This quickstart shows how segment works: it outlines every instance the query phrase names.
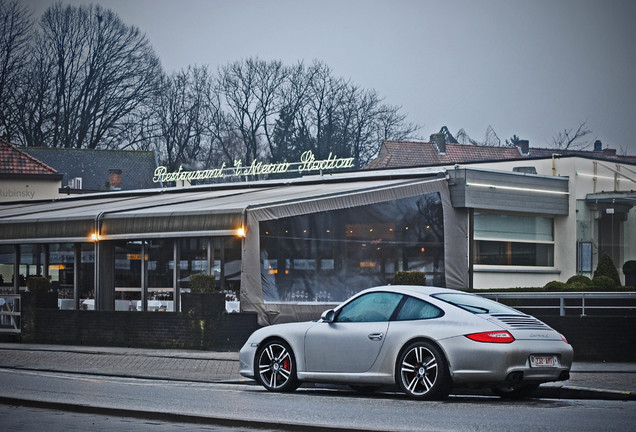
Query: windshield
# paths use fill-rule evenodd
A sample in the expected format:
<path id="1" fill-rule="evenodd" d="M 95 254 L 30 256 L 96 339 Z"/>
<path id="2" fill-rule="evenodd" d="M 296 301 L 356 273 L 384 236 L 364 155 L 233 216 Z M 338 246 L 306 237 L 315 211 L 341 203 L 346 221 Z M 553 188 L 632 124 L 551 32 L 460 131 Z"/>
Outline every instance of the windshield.
<path id="1" fill-rule="evenodd" d="M 444 301 L 476 314 L 480 314 L 513 313 L 518 314 L 519 312 L 506 306 L 491 300 L 481 297 L 475 295 L 458 293 L 441 293 L 433 295 L 433 297 Z"/>

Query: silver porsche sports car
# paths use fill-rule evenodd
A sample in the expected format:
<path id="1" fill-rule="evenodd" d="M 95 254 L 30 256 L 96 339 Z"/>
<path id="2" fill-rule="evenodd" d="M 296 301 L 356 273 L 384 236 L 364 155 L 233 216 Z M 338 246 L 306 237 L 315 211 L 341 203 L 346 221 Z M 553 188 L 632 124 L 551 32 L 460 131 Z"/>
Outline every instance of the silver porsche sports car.
<path id="1" fill-rule="evenodd" d="M 254 331 L 240 351 L 240 374 L 255 379 L 269 391 L 294 391 L 302 382 L 344 383 L 359 391 L 372 391 L 384 386 L 396 386 L 410 397 L 418 399 L 438 399 L 447 397 L 453 386 L 488 387 L 503 397 L 528 397 L 543 382 L 568 380 L 574 352 L 564 336 L 537 319 L 501 304 L 478 296 L 450 289 L 418 286 L 384 286 L 364 290 L 334 309 L 325 311 L 319 321 L 272 325 Z"/>

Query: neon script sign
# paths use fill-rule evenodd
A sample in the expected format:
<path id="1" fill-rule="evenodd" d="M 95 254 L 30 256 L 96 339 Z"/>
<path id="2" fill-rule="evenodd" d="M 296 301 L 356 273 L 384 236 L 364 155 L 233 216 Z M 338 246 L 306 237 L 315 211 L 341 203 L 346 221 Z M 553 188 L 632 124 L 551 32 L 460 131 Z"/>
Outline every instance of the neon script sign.
<path id="1" fill-rule="evenodd" d="M 233 167 L 226 167 L 225 161 L 219 168 L 190 171 L 184 171 L 181 165 L 178 171 L 169 172 L 166 166 L 160 166 L 155 169 L 153 179 L 155 183 L 162 182 L 185 181 L 212 179 L 241 176 L 252 176 L 293 172 L 313 172 L 325 170 L 354 168 L 354 158 L 339 158 L 331 152 L 327 159 L 317 160 L 310 149 L 302 154 L 299 162 L 265 163 L 261 161 L 255 160 L 248 166 L 244 166 L 242 161 L 235 159 Z"/>

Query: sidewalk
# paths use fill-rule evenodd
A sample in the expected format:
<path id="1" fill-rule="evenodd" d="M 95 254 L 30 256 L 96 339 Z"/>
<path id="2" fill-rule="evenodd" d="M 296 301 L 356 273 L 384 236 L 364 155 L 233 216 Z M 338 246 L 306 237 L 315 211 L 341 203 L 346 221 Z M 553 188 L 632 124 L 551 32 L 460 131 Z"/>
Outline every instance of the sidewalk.
<path id="1" fill-rule="evenodd" d="M 239 376 L 238 352 L 217 352 L 186 350 L 170 350 L 79 346 L 0 343 L 0 367 L 20 369 L 92 374 L 114 376 L 216 383 L 220 382 L 249 383 L 254 382 Z M 570 381 L 542 384 L 539 396 L 551 398 L 576 399 L 636 400 L 636 363 L 602 363 L 578 362 L 573 365 Z"/>

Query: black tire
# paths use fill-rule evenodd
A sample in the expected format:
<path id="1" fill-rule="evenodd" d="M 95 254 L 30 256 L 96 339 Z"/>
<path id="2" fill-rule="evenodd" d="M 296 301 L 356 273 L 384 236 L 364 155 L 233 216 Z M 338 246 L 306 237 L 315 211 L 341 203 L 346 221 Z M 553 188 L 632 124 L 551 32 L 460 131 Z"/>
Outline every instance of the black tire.
<path id="1" fill-rule="evenodd" d="M 426 341 L 419 341 L 408 345 L 400 354 L 396 367 L 397 383 L 401 390 L 410 397 L 419 400 L 437 400 L 444 399 L 449 395 L 451 388 L 451 380 L 448 365 L 444 356 L 436 346 Z"/>
<path id="2" fill-rule="evenodd" d="M 287 343 L 280 340 L 271 340 L 264 343 L 257 351 L 255 365 L 255 375 L 258 382 L 269 391 L 278 392 L 291 392 L 298 388 L 299 384 L 296 373 L 296 364 L 293 352 Z"/>
<path id="3" fill-rule="evenodd" d="M 491 389 L 494 394 L 504 399 L 512 400 L 516 400 L 534 397 L 539 386 L 539 384 L 526 384 L 518 387 L 496 386 Z"/>

